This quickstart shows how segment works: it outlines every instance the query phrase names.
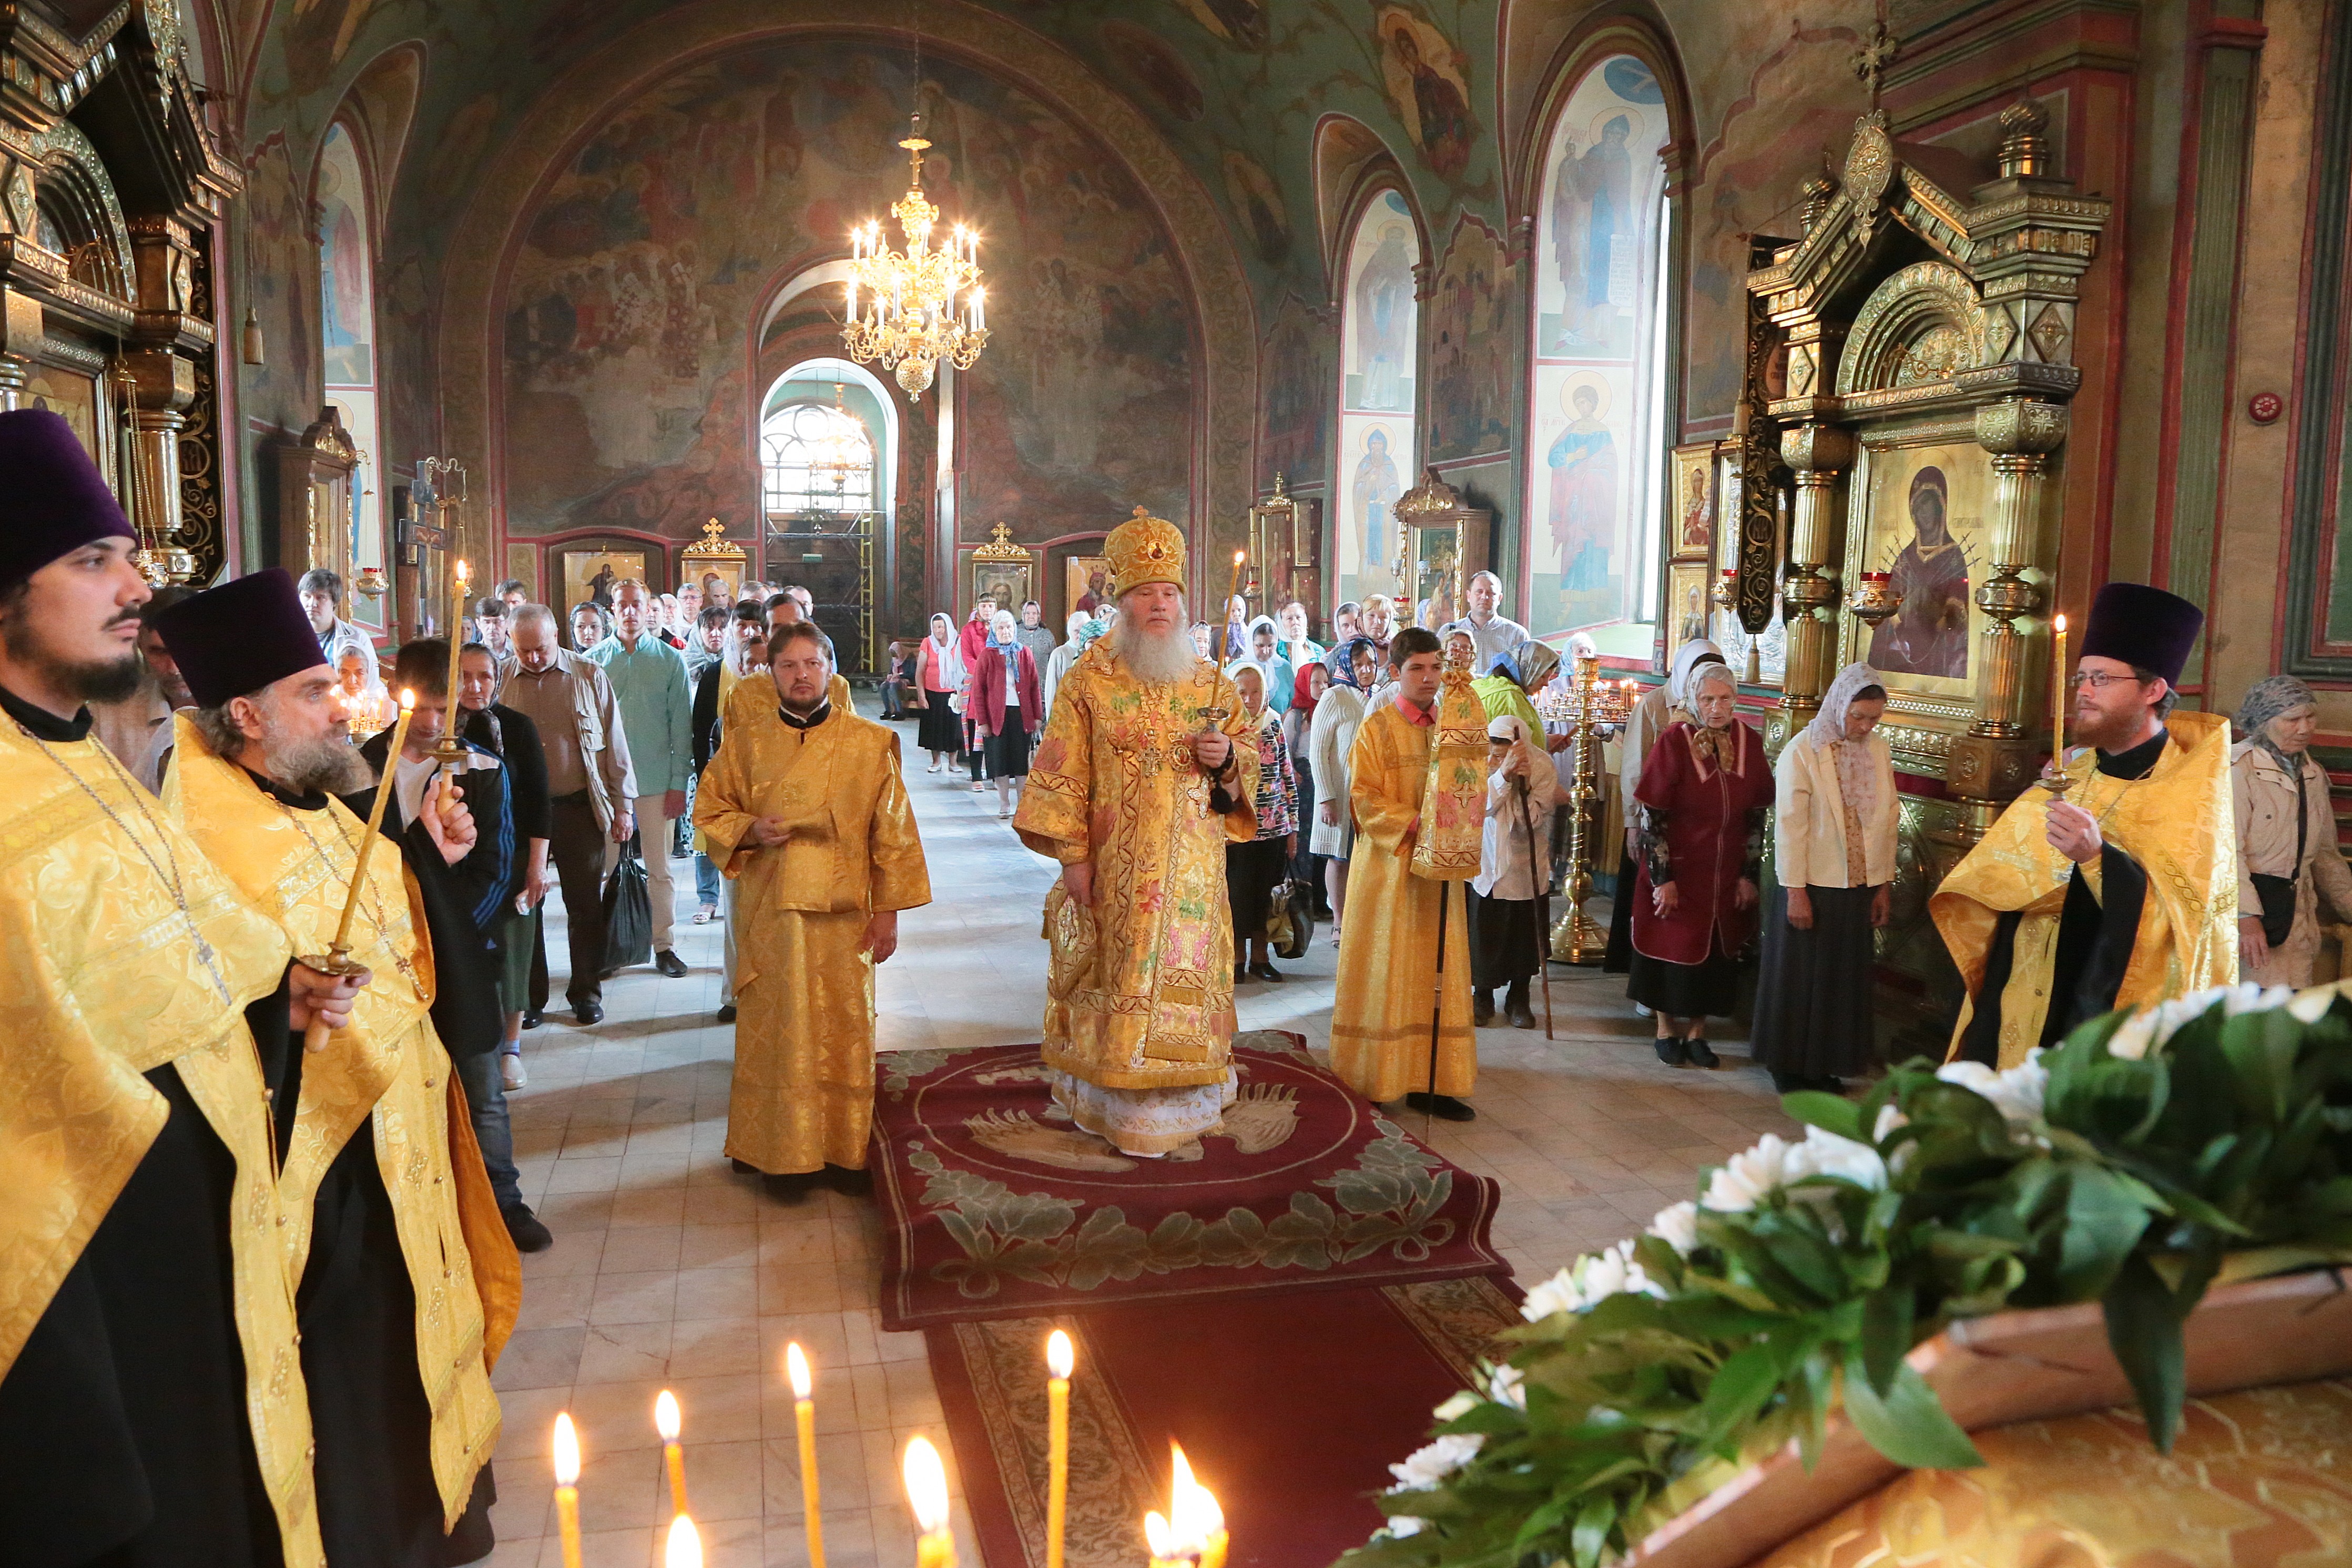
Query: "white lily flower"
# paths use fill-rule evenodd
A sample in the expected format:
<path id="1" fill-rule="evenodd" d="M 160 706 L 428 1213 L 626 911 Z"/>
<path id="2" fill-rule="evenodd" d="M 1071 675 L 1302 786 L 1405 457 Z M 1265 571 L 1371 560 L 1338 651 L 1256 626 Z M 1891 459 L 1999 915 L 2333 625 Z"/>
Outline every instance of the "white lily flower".
<path id="1" fill-rule="evenodd" d="M 1427 1527 L 1428 1521 L 1418 1517 L 1408 1515 L 1390 1515 L 1385 1528 L 1388 1534 L 1394 1538 L 1403 1539 L 1415 1535 Z"/>
<path id="2" fill-rule="evenodd" d="M 1876 1150 L 1869 1145 L 1832 1133 L 1812 1126 L 1799 1152 L 1804 1174 L 1839 1177 L 1872 1190 L 1884 1190 L 1887 1184 L 1887 1167 Z M 1790 1180 L 1802 1179 L 1792 1172 Z"/>
<path id="3" fill-rule="evenodd" d="M 2041 1047 L 2036 1047 L 2021 1066 L 2000 1073 L 1980 1063 L 1962 1061 L 1947 1063 L 1937 1069 L 1937 1077 L 1943 1081 L 1959 1085 L 1992 1102 L 2010 1123 L 2032 1122 L 2042 1116 L 2048 1082 L 2048 1071 L 2040 1064 Z"/>
<path id="4" fill-rule="evenodd" d="M 1584 1303 L 1570 1268 L 1562 1268 L 1553 1276 L 1528 1290 L 1521 1308 L 1522 1317 L 1529 1322 L 1537 1322 L 1559 1313 L 1580 1310 Z"/>
<path id="5" fill-rule="evenodd" d="M 1768 1194 L 1788 1184 L 1787 1169 L 1794 1148 L 1777 1135 L 1767 1133 L 1752 1148 L 1736 1155 L 1714 1172 L 1698 1205 L 1718 1213 L 1751 1212 Z"/>
<path id="6" fill-rule="evenodd" d="M 1693 1201 L 1685 1200 L 1662 1210 L 1654 1216 L 1646 1233 L 1665 1241 L 1679 1256 L 1687 1257 L 1696 1247 L 1696 1217 L 1697 1206 Z"/>
<path id="7" fill-rule="evenodd" d="M 1404 1462 L 1388 1467 L 1399 1484 L 1389 1489 L 1391 1493 L 1433 1490 L 1469 1462 L 1483 1447 L 1484 1436 L 1479 1434 L 1441 1436 L 1410 1456 Z"/>
<path id="8" fill-rule="evenodd" d="M 1872 1131 L 1872 1142 L 1882 1143 L 1895 1131 L 1908 1125 L 1908 1118 L 1891 1101 L 1882 1107 Z"/>
<path id="9" fill-rule="evenodd" d="M 2298 1021 L 2307 1025 L 2315 1024 L 2332 1006 L 2338 994 L 2337 986 L 2332 984 L 2311 988 L 2296 994 L 2286 1008 Z"/>
<path id="10" fill-rule="evenodd" d="M 1476 1394 L 1466 1390 L 1457 1392 L 1433 1411 L 1433 1418 L 1440 1422 L 1451 1422 L 1459 1418 L 1476 1406 L 1479 1402 Z"/>
<path id="11" fill-rule="evenodd" d="M 1493 1402 L 1524 1411 L 1528 1405 L 1524 1375 L 1520 1369 L 1506 1364 L 1497 1364 L 1491 1369 L 1488 1379 L 1488 1396 Z"/>

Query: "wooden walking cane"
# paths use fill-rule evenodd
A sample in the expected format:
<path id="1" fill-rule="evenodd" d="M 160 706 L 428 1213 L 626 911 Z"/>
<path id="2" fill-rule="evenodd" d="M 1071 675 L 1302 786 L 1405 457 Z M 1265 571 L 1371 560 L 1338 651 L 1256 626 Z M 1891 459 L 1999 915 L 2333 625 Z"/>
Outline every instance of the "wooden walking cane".
<path id="1" fill-rule="evenodd" d="M 1530 882 L 1535 884 L 1538 921 L 1536 934 L 1537 967 L 1545 1004 L 1545 1032 L 1547 1040 L 1554 1040 L 1552 1004 L 1549 982 L 1549 955 L 1547 950 L 1547 934 L 1550 929 L 1549 914 L 1549 877 L 1539 883 L 1535 882 L 1536 859 L 1528 784 L 1523 776 L 1517 784 L 1522 826 L 1527 837 Z"/>

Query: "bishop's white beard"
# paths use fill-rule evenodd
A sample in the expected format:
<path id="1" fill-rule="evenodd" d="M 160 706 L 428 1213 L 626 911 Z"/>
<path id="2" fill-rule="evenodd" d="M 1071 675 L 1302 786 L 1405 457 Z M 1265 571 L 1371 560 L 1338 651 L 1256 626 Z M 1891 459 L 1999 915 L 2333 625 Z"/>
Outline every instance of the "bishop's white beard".
<path id="1" fill-rule="evenodd" d="M 1181 622 L 1163 633 L 1147 631 L 1136 618 L 1123 616 L 1108 635 L 1119 658 L 1137 678 L 1148 684 L 1171 684 L 1192 679 L 1200 661 L 1188 626 Z"/>

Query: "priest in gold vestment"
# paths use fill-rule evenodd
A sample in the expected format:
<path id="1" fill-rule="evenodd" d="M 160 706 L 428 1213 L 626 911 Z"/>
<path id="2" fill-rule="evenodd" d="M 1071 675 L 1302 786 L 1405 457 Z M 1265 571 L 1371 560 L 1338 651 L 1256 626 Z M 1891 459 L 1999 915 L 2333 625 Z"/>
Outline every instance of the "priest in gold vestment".
<path id="1" fill-rule="evenodd" d="M 1184 1148 L 1218 1125 L 1233 1095 L 1233 939 L 1225 887 L 1225 845 L 1256 836 L 1257 748 L 1232 743 L 1249 725 L 1232 684 L 1193 651 L 1181 589 L 1185 551 L 1180 530 L 1139 510 L 1105 543 L 1121 610 L 1115 627 L 1062 679 L 1013 820 L 1024 844 L 1063 866 L 1045 907 L 1050 953 L 1043 1055 L 1055 1100 L 1078 1125 L 1131 1155 L 1158 1157 Z"/>
<path id="2" fill-rule="evenodd" d="M 1476 1064 L 1465 892 L 1413 872 L 1413 857 L 1423 833 L 1444 678 L 1438 640 L 1423 627 L 1399 631 L 1390 652 L 1399 699 L 1368 715 L 1349 752 L 1350 800 L 1357 827 L 1331 1026 L 1333 1071 L 1371 1101 L 1397 1100 L 1450 1120 L 1469 1121 L 1474 1113 L 1462 1100 L 1475 1086 Z M 1433 1013 L 1436 1027 L 1433 1073 Z"/>
<path id="3" fill-rule="evenodd" d="M 926 863 L 901 775 L 896 733 L 833 702 L 827 695 L 835 674 L 829 640 L 812 623 L 778 624 L 768 643 L 768 674 L 745 678 L 733 692 L 721 742 L 698 785 L 694 820 L 737 892 L 736 1045 L 726 1151 L 739 1166 L 776 1177 L 866 1169 L 874 1092 L 874 967 L 896 951 L 898 912 L 931 900 Z"/>
<path id="4" fill-rule="evenodd" d="M 395 840 L 376 843 L 350 931 L 351 959 L 371 974 L 345 1026 L 295 1058 L 278 1188 L 288 1223 L 281 1237 L 300 1290 L 303 1364 L 311 1389 L 320 1519 L 331 1562 L 436 1568 L 500 1430 L 488 1369 L 520 1303 L 520 1268 L 473 1139 L 463 1094 L 431 1016 L 438 973 L 418 894 Z M 336 796 L 368 788 L 370 771 L 349 742 L 346 709 L 287 572 L 274 568 L 210 589 L 165 611 L 156 622 L 197 703 L 180 716 L 163 805 L 252 905 L 281 927 L 297 954 L 325 953 L 334 942 L 367 825 Z M 474 836 L 459 812 L 461 840 L 429 806 L 423 815 L 446 861 L 462 856 Z M 488 1548 L 488 1521 L 476 1518 L 452 1545 L 461 1560 Z"/>
<path id="5" fill-rule="evenodd" d="M 2100 1013 L 2154 1002 L 2237 979 L 2237 874 L 2227 720 L 2220 715 L 2173 710 L 2173 688 L 2203 621 L 2202 612 L 2184 599 L 2138 584 L 2107 584 L 2094 601 L 2073 682 L 2071 717 L 2079 748 L 2066 763 L 2063 799 L 2040 784 L 2021 795 L 1938 888 L 1928 907 L 1969 991 L 1948 1054 L 2005 1069 Z"/>
<path id="6" fill-rule="evenodd" d="M 141 678 L 135 642 L 148 586 L 131 561 L 136 538 L 69 426 L 54 413 L 27 409 L 0 416 L 0 1559 L 26 1563 L 260 1563 L 314 1568 L 324 1563 L 309 1454 L 311 1434 L 275 1171 L 268 1094 L 286 1068 L 291 1028 L 347 1018 L 356 987 L 289 963 L 292 946 L 92 736 L 88 702 L 124 697 Z"/>

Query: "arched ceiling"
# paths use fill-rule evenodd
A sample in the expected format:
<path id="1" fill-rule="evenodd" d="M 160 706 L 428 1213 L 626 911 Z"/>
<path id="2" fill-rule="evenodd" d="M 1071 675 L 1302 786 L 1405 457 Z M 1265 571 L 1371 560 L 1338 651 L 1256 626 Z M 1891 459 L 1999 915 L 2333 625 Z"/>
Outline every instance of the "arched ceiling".
<path id="1" fill-rule="evenodd" d="M 1375 126 L 1399 151 L 1425 208 L 1490 207 L 1499 197 L 1500 175 L 1489 127 L 1496 7 L 1481 0 L 1343 5 L 1329 0 L 974 0 L 974 4 L 1083 62 L 1110 89 L 1137 107 L 1214 199 L 1262 299 L 1285 287 L 1313 297 L 1327 289 L 1316 235 L 1313 145 L 1318 120 L 1337 111 Z M 480 171 L 544 97 L 616 40 L 680 7 L 680 0 L 213 0 L 221 9 L 224 52 L 235 56 L 246 145 L 283 138 L 306 156 L 355 79 L 383 51 L 412 44 L 424 51 L 424 81 L 406 143 L 412 153 L 393 194 L 387 245 L 442 256 Z M 907 27 L 918 13 L 910 0 L 896 5 L 839 5 L 841 20 L 863 26 Z"/>

